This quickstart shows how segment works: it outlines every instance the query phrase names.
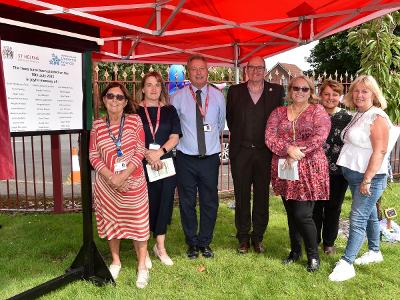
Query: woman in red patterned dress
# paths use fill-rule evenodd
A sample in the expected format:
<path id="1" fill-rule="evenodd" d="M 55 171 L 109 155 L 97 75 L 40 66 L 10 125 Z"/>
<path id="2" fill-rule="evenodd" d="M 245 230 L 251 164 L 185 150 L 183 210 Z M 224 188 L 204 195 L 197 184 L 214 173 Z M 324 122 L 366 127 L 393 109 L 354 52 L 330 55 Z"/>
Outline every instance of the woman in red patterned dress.
<path id="1" fill-rule="evenodd" d="M 107 238 L 113 262 L 110 266 L 110 272 L 115 280 L 118 276 L 121 266 L 119 252 L 121 239 L 132 239 L 138 260 L 138 272 L 136 284 L 137 288 L 143 288 L 147 285 L 149 278 L 148 270 L 150 261 L 146 263 L 147 251 L 147 242 L 149 238 L 149 215 L 147 186 L 142 163 L 145 151 L 143 126 L 139 116 L 135 114 L 136 108 L 126 88 L 121 84 L 114 82 L 108 85 L 100 96 L 107 111 L 107 116 L 94 121 L 90 139 L 89 159 L 96 172 L 94 190 L 94 200 L 98 231 L 100 238 Z"/>
<path id="2" fill-rule="evenodd" d="M 277 108 L 271 114 L 267 123 L 265 138 L 266 144 L 273 153 L 271 177 L 273 189 L 276 194 L 281 195 L 287 213 L 291 250 L 289 256 L 283 260 L 284 265 L 295 262 L 301 257 L 302 243 L 303 238 L 308 259 L 307 271 L 312 272 L 318 270 L 320 265 L 318 250 L 316 225 L 313 220 L 313 209 L 316 200 L 329 200 L 329 182 L 328 163 L 323 149 L 323 145 L 329 133 L 331 124 L 329 116 L 321 105 L 317 104 L 317 98 L 314 93 L 315 89 L 312 81 L 306 75 L 293 78 L 288 87 L 289 92 L 288 97 L 289 105 Z M 282 163 L 281 170 L 286 168 L 294 170 L 297 163 L 298 175 L 298 180 L 282 179 L 278 177 L 278 162 Z"/>

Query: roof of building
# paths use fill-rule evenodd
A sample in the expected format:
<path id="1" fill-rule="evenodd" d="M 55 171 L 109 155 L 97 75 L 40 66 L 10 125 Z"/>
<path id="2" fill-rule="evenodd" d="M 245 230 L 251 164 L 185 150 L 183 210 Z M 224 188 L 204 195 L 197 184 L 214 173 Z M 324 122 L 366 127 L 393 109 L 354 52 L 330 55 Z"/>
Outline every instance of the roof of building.
<path id="1" fill-rule="evenodd" d="M 279 65 L 292 77 L 295 77 L 303 74 L 303 72 L 296 64 L 282 63 L 279 62 L 267 72 L 267 75 Z"/>

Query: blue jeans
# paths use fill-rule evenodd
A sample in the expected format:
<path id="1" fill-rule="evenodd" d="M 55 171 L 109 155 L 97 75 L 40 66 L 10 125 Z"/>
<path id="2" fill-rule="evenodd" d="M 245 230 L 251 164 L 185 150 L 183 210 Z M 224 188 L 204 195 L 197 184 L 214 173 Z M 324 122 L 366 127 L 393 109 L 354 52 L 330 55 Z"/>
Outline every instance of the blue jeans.
<path id="1" fill-rule="evenodd" d="M 386 187 L 387 183 L 387 174 L 376 174 L 371 181 L 370 194 L 372 195 L 362 195 L 359 190 L 364 174 L 342 167 L 344 177 L 345 177 L 349 184 L 352 195 L 352 204 L 350 216 L 350 225 L 349 236 L 344 255 L 342 258 L 349 263 L 352 264 L 356 258 L 364 240 L 365 234 L 367 234 L 368 244 L 368 248 L 378 253 L 380 245 L 380 230 L 376 204 Z"/>

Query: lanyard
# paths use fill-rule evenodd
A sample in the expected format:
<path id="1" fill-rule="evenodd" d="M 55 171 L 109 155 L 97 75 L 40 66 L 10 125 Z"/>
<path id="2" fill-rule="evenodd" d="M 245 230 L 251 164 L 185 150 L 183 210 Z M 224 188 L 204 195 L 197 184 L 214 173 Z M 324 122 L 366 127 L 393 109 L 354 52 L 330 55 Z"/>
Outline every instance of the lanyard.
<path id="1" fill-rule="evenodd" d="M 209 87 L 207 84 L 207 90 L 205 102 L 205 110 L 203 110 L 202 106 L 197 103 L 196 96 L 191 85 L 189 86 L 193 99 L 198 107 L 203 119 L 204 120 L 208 110 L 209 98 Z"/>
<path id="2" fill-rule="evenodd" d="M 155 136 L 160 124 L 160 102 L 158 102 L 157 116 L 155 130 L 154 128 L 149 115 L 146 103 L 146 101 L 143 101 L 143 104 L 146 116 L 149 126 L 149 128 L 153 138 L 153 142 L 155 143 Z"/>
<path id="3" fill-rule="evenodd" d="M 106 125 L 108 129 L 108 132 L 110 137 L 114 143 L 116 147 L 117 156 L 120 157 L 124 154 L 123 153 L 121 149 L 122 143 L 122 136 L 124 123 L 125 119 L 125 115 L 123 113 L 120 120 L 120 125 L 118 134 L 118 138 L 115 138 L 110 128 L 110 123 L 109 116 L 107 113 L 106 121 Z"/>

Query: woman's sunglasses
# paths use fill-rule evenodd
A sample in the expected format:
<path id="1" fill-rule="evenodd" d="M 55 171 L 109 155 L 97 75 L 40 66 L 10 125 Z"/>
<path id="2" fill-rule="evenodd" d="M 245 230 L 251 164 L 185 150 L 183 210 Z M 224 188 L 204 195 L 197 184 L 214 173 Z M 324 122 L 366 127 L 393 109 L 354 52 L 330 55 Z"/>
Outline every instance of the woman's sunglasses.
<path id="1" fill-rule="evenodd" d="M 297 92 L 301 90 L 302 92 L 306 93 L 311 89 L 308 87 L 302 87 L 294 86 L 293 85 L 292 90 Z"/>
<path id="2" fill-rule="evenodd" d="M 107 93 L 105 96 L 107 100 L 118 99 L 116 100 L 121 101 L 125 100 L 125 96 L 120 94 Z"/>

